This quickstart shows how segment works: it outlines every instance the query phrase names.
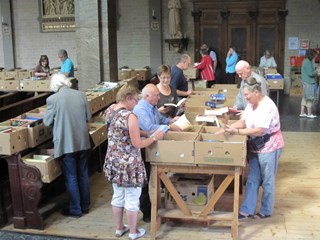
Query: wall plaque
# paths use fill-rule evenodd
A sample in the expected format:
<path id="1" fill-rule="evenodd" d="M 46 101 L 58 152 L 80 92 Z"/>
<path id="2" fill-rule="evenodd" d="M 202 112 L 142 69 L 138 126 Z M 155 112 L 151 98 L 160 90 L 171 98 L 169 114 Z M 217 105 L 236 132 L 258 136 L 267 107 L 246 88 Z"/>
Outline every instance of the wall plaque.
<path id="1" fill-rule="evenodd" d="M 56 32 L 71 31 L 75 31 L 75 17 L 74 0 L 39 0 L 40 12 L 40 26 L 41 32 Z"/>

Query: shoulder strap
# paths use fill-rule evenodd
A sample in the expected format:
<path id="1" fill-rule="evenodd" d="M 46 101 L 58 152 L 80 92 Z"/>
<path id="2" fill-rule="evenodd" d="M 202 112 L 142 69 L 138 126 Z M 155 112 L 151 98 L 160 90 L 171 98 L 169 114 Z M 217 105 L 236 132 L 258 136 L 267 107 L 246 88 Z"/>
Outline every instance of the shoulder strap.
<path id="1" fill-rule="evenodd" d="M 107 121 L 107 127 L 108 129 L 115 115 L 122 110 L 126 109 L 123 107 L 122 107 L 118 109 L 113 112 L 109 117 Z"/>

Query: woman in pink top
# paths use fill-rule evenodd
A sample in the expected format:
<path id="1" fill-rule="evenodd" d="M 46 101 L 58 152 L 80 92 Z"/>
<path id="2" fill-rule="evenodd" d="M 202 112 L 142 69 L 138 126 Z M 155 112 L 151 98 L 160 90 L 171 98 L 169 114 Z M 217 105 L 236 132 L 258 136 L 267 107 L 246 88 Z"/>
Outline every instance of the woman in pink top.
<path id="1" fill-rule="evenodd" d="M 263 219 L 271 216 L 274 208 L 275 190 L 275 181 L 278 164 L 278 160 L 284 146 L 284 142 L 280 127 L 280 121 L 278 109 L 271 99 L 261 93 L 261 85 L 253 76 L 244 81 L 243 92 L 244 96 L 248 104 L 239 120 L 220 132 L 224 132 L 248 136 L 248 146 L 247 157 L 249 164 L 249 170 L 248 179 L 246 183 L 245 197 L 241 206 L 239 216 L 239 220 L 249 217 L 253 217 L 257 219 Z M 261 206 L 259 212 L 255 215 L 255 210 L 257 205 L 259 188 L 262 184 L 263 192 L 261 202 Z"/>

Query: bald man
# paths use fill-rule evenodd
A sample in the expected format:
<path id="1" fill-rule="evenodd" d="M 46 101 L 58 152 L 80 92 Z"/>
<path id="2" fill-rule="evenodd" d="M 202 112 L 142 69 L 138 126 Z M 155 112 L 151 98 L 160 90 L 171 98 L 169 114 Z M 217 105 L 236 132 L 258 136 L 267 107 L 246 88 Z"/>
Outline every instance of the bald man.
<path id="1" fill-rule="evenodd" d="M 181 129 L 173 123 L 180 117 L 170 118 L 165 117 L 157 110 L 157 104 L 160 98 L 160 94 L 159 90 L 156 85 L 152 84 L 147 84 L 142 91 L 142 98 L 134 108 L 133 113 L 138 116 L 139 127 L 143 131 L 150 132 L 157 129 L 161 126 L 164 132 L 168 131 L 169 129 L 173 131 L 181 131 Z M 150 222 L 151 214 L 151 204 L 149 194 L 148 186 L 144 186 L 142 190 L 140 198 L 140 209 L 143 214 L 143 220 L 146 222 Z M 147 174 L 148 180 L 149 182 L 150 174 L 150 162 L 145 162 L 145 166 Z M 144 161 L 145 161 L 145 153 L 144 149 L 141 149 L 142 156 Z"/>
<path id="2" fill-rule="evenodd" d="M 236 64 L 235 68 L 236 72 L 238 75 L 242 80 L 240 86 L 239 92 L 236 98 L 236 101 L 233 107 L 239 110 L 244 110 L 247 105 L 247 101 L 244 96 L 243 93 L 243 89 L 244 81 L 250 77 L 254 77 L 255 78 L 257 82 L 261 83 L 262 94 L 268 96 L 269 94 L 269 87 L 265 78 L 258 74 L 252 71 L 252 70 L 249 63 L 243 60 L 241 60 Z"/>

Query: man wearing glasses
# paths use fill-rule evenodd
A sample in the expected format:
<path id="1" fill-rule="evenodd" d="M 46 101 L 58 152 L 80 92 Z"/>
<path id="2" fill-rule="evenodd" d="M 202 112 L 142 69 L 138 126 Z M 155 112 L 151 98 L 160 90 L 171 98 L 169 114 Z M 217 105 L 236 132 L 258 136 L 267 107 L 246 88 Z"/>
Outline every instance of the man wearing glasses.
<path id="1" fill-rule="evenodd" d="M 269 87 L 265 78 L 258 74 L 252 71 L 251 67 L 250 67 L 249 63 L 243 60 L 241 60 L 236 64 L 235 68 L 236 72 L 238 75 L 242 80 L 240 86 L 238 95 L 236 97 L 236 101 L 234 105 L 234 108 L 238 110 L 244 110 L 248 103 L 243 94 L 243 88 L 245 80 L 249 78 L 249 77 L 253 77 L 255 78 L 257 82 L 261 83 L 261 90 L 263 95 L 269 96 Z"/>

